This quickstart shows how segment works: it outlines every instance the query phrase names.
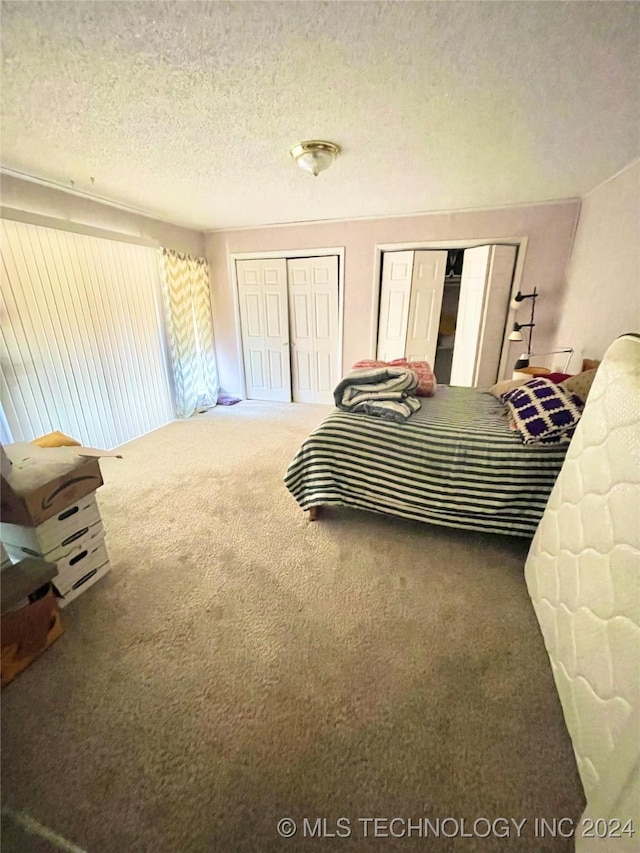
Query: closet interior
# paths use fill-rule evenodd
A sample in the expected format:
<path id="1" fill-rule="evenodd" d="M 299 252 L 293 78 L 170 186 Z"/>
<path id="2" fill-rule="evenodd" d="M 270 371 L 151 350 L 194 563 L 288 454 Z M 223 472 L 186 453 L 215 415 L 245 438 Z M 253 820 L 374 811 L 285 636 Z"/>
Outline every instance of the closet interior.
<path id="1" fill-rule="evenodd" d="M 450 385 L 453 354 L 455 341 L 456 323 L 459 304 L 464 256 L 464 249 L 450 249 L 447 254 L 447 260 L 440 317 L 439 321 L 436 351 L 433 367 L 439 383 Z"/>

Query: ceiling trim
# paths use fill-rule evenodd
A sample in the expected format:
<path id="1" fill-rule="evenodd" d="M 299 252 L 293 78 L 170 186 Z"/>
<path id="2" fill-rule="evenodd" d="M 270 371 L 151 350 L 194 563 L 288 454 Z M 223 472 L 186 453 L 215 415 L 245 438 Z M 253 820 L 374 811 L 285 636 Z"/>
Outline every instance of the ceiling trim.
<path id="1" fill-rule="evenodd" d="M 402 213 L 309 220 L 299 220 L 280 223 L 260 224 L 244 226 L 231 226 L 208 229 L 201 226 L 176 219 L 169 219 L 144 208 L 140 208 L 83 190 L 69 187 L 56 181 L 42 178 L 0 165 L 0 175 L 5 175 L 108 206 L 139 216 L 200 233 L 205 236 L 220 233 L 272 229 L 296 226 L 331 224 L 338 223 L 439 215 L 451 215 L 465 213 L 490 212 L 497 210 L 516 209 L 581 202 L 581 197 L 573 197 L 477 207 L 412 211 Z M 602 183 L 607 183 L 639 161 L 636 160 Z M 599 188 L 601 184 L 591 190 L 589 194 Z"/>
<path id="2" fill-rule="evenodd" d="M 70 187 L 53 180 L 45 179 L 0 165 L 0 175 L 5 175 L 71 195 L 109 206 L 133 214 L 190 230 L 202 234 L 206 232 L 203 228 L 194 224 L 164 217 L 152 211 L 140 208 L 86 191 Z"/>
<path id="3" fill-rule="evenodd" d="M 542 201 L 523 202 L 492 206 L 446 209 L 437 209 L 425 211 L 412 211 L 394 214 L 381 214 L 366 216 L 331 219 L 289 221 L 284 223 L 275 223 L 263 225 L 239 226 L 233 226 L 204 230 L 204 236 L 216 233 L 246 231 L 282 228 L 296 226 L 330 224 L 346 222 L 366 221 L 440 215 L 450 215 L 464 213 L 489 212 L 499 210 L 514 209 L 566 204 L 571 203 L 577 203 L 581 201 L 580 197 L 569 197 L 560 199 L 553 199 Z"/>
<path id="4" fill-rule="evenodd" d="M 603 187 L 610 182 L 618 178 L 625 172 L 639 164 L 640 164 L 640 157 L 638 157 L 599 183 L 582 196 L 582 199 L 585 199 Z"/>

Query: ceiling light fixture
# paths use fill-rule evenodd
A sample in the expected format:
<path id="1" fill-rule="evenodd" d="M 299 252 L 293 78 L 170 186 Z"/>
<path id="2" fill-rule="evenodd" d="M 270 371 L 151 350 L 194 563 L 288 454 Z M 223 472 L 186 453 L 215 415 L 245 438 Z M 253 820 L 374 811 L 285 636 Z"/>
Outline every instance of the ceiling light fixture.
<path id="1" fill-rule="evenodd" d="M 316 176 L 321 172 L 328 169 L 340 152 L 340 148 L 333 143 L 320 140 L 312 140 L 299 143 L 295 145 L 289 150 L 292 157 L 302 169 Z"/>

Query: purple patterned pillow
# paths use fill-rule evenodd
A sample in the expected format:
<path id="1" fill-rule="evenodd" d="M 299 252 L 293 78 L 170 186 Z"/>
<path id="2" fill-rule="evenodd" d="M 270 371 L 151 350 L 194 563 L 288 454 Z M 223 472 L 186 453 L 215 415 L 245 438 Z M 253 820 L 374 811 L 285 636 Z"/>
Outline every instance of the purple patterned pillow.
<path id="1" fill-rule="evenodd" d="M 563 388 L 547 379 L 541 377 L 530 381 L 511 392 L 506 402 L 512 419 L 525 444 L 544 443 L 560 443 L 570 441 L 583 410 L 583 404 L 579 397 L 568 392 Z"/>
<path id="2" fill-rule="evenodd" d="M 499 399 L 505 404 L 507 404 L 512 394 L 521 387 L 527 383 L 520 382 L 520 384 L 513 387 L 505 391 L 499 395 Z M 529 382 L 534 380 L 528 380 Z"/>

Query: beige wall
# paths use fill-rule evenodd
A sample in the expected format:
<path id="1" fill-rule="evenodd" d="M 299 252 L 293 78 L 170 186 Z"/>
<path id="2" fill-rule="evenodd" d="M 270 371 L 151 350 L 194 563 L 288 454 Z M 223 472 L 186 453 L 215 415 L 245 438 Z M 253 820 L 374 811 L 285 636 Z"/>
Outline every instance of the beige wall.
<path id="1" fill-rule="evenodd" d="M 560 319 L 555 340 L 558 344 L 574 346 L 577 356 L 573 363 L 574 368 L 578 367 L 583 357 L 601 359 L 608 345 L 619 335 L 629 331 L 640 332 L 640 162 L 635 162 L 617 176 L 591 192 L 583 200 L 573 251 L 567 274 L 567 283 L 563 301 L 559 313 Z"/>
<path id="2" fill-rule="evenodd" d="M 204 256 L 204 235 L 200 232 L 167 223 L 69 193 L 3 174 L 0 181 L 1 214 L 3 218 L 11 219 L 105 237 L 122 237 L 125 241 L 167 247 L 198 256 Z"/>
<path id="3" fill-rule="evenodd" d="M 345 247 L 345 300 L 343 369 L 347 371 L 355 360 L 371 355 L 371 330 L 374 319 L 376 283 L 374 265 L 376 244 L 457 240 L 493 240 L 528 237 L 522 282 L 522 292 L 530 292 L 535 285 L 542 295 L 538 300 L 534 348 L 548 348 L 555 335 L 564 278 L 579 210 L 579 201 L 519 206 L 481 211 L 443 213 L 365 220 L 336 221 L 264 228 L 213 232 L 206 236 L 206 250 L 211 268 L 213 311 L 218 359 L 222 387 L 232 393 L 241 393 L 241 371 L 232 287 L 229 277 L 228 254 L 233 253 L 275 251 L 289 252 L 299 249 Z M 513 344 L 509 360 L 514 361 L 522 350 L 523 344 Z M 526 310 L 522 310 L 519 320 L 526 323 Z"/>

